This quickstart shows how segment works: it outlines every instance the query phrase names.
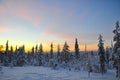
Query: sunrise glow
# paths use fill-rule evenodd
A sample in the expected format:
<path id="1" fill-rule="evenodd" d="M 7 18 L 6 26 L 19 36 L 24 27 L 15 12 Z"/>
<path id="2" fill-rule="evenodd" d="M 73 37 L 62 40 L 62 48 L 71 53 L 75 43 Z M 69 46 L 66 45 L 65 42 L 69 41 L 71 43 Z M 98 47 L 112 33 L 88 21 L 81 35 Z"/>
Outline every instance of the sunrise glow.
<path id="1" fill-rule="evenodd" d="M 85 51 L 85 43 L 87 46 L 87 50 L 97 50 L 98 48 L 97 43 L 98 45 L 98 38 L 99 34 L 102 34 L 105 41 L 105 47 L 107 46 L 111 46 L 111 41 L 113 37 L 112 31 L 114 27 L 114 23 L 118 20 L 120 21 L 120 9 L 119 11 L 120 6 L 118 1 L 116 0 L 113 2 L 112 0 L 110 1 L 106 1 L 86 0 L 88 1 L 80 0 L 46 0 L 29 0 L 29 3 L 28 0 L 0 0 L 0 43 L 3 47 L 0 49 L 4 51 L 5 47 L 6 41 L 9 40 L 9 46 L 13 46 L 14 50 L 17 44 L 18 48 L 20 46 L 25 45 L 25 50 L 30 52 L 33 46 L 35 47 L 38 43 L 38 47 L 42 42 L 44 51 L 49 51 L 50 49 L 50 44 L 53 43 L 54 47 L 54 51 L 57 51 L 57 45 L 60 44 L 61 49 L 61 51 L 65 41 L 67 41 L 71 51 L 74 51 L 74 46 L 75 38 L 77 38 L 79 43 L 79 47 L 81 51 Z M 105 7 L 103 6 L 106 5 Z"/>

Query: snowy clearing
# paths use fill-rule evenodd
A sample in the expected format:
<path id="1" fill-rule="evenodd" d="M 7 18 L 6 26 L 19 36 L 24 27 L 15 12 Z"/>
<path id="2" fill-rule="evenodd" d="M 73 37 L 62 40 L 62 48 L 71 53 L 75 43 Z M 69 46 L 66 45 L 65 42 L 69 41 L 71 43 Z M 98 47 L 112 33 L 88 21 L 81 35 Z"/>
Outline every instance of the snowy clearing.
<path id="1" fill-rule="evenodd" d="M 25 67 L 13 67 L 12 69 L 9 67 L 3 67 L 2 72 L 0 72 L 0 80 L 120 80 L 116 78 L 115 77 L 114 70 L 108 70 L 108 72 L 106 74 L 102 75 L 99 73 L 91 73 L 89 78 L 88 76 L 88 73 L 85 71 L 69 71 L 65 69 L 54 70 L 48 67 L 38 67 L 29 66 Z"/>

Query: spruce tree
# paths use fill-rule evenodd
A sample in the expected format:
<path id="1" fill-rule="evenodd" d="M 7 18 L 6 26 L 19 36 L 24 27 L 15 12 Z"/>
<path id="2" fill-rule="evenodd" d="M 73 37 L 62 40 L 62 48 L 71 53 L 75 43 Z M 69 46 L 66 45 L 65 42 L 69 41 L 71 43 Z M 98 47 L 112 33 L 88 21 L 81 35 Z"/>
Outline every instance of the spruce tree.
<path id="1" fill-rule="evenodd" d="M 50 58 L 53 58 L 53 44 L 51 42 L 50 48 L 51 46 L 50 54 Z"/>
<path id="2" fill-rule="evenodd" d="M 75 42 L 75 56 L 77 60 L 79 57 L 79 47 L 78 42 L 76 37 Z"/>
<path id="3" fill-rule="evenodd" d="M 8 53 L 8 52 L 9 44 L 8 46 L 8 41 L 7 39 L 6 46 L 6 53 Z"/>
<path id="4" fill-rule="evenodd" d="M 103 38 L 100 34 L 98 40 L 99 40 L 98 47 L 99 47 L 98 51 L 99 59 L 100 67 L 100 71 L 102 74 L 105 73 L 105 56 L 104 43 L 102 42 L 105 42 L 101 39 Z"/>
<path id="5" fill-rule="evenodd" d="M 110 48 L 106 47 L 106 61 L 108 69 L 109 67 L 109 58 L 110 56 L 109 49 Z"/>
<path id="6" fill-rule="evenodd" d="M 24 50 L 24 46 L 23 46 L 19 48 L 17 54 L 18 52 L 17 57 L 17 66 L 22 66 L 26 63 L 25 62 Z"/>
<path id="7" fill-rule="evenodd" d="M 61 57 L 60 50 L 60 45 L 58 45 L 57 48 L 57 61 L 60 62 L 61 61 L 60 58 Z"/>
<path id="8" fill-rule="evenodd" d="M 57 59 L 60 55 L 60 45 L 58 45 L 57 48 Z"/>
<path id="9" fill-rule="evenodd" d="M 39 52 L 38 56 L 39 66 L 42 65 L 42 58 L 43 48 L 42 43 L 41 45 L 40 43 L 39 49 L 38 53 Z"/>
<path id="10" fill-rule="evenodd" d="M 11 45 L 10 49 L 9 60 L 10 64 L 13 60 L 13 47 Z"/>
<path id="11" fill-rule="evenodd" d="M 18 49 L 17 48 L 17 44 L 16 47 L 15 51 L 16 53 Z"/>
<path id="12" fill-rule="evenodd" d="M 32 54 L 34 54 L 34 47 L 32 47 Z"/>
<path id="13" fill-rule="evenodd" d="M 63 61 L 65 61 L 67 63 L 69 60 L 70 56 L 70 52 L 69 47 L 67 43 L 66 41 L 63 47 L 62 54 Z"/>
<path id="14" fill-rule="evenodd" d="M 9 60 L 8 47 L 9 49 L 8 41 L 8 39 L 6 43 L 6 48 L 4 56 L 4 65 L 7 66 L 8 66 Z"/>
<path id="15" fill-rule="evenodd" d="M 25 53 L 25 45 L 22 46 L 23 53 Z"/>
<path id="16" fill-rule="evenodd" d="M 35 49 L 35 53 L 39 52 L 38 51 L 38 45 L 36 45 Z"/>
<path id="17" fill-rule="evenodd" d="M 114 61 L 114 66 L 116 69 L 116 77 L 119 77 L 120 79 L 120 28 L 118 20 L 116 23 L 116 27 L 115 25 L 116 29 L 114 30 L 113 31 L 114 35 L 113 39 L 115 42 L 114 46 L 113 51 L 112 57 Z"/>
<path id="18" fill-rule="evenodd" d="M 13 52 L 13 48 L 12 45 L 10 51 Z"/>
<path id="19" fill-rule="evenodd" d="M 39 49 L 39 53 L 42 53 L 43 52 L 43 48 L 42 44 L 40 44 Z"/>

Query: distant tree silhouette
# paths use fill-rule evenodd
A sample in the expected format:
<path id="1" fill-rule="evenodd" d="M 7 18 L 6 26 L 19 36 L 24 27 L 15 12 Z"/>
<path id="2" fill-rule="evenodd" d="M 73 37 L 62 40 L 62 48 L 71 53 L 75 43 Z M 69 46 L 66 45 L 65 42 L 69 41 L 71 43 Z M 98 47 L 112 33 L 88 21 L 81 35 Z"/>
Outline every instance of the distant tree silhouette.
<path id="1" fill-rule="evenodd" d="M 17 44 L 16 46 L 15 51 L 16 53 L 18 49 L 17 48 Z"/>
<path id="2" fill-rule="evenodd" d="M 76 37 L 75 42 L 75 56 L 77 60 L 79 57 L 79 47 L 78 42 Z"/>
<path id="3" fill-rule="evenodd" d="M 43 48 L 42 44 L 40 44 L 39 49 L 39 53 L 42 53 L 43 52 Z"/>
<path id="4" fill-rule="evenodd" d="M 8 41 L 7 39 L 6 46 L 6 52 L 8 52 L 9 44 L 8 46 Z"/>
<path id="5" fill-rule="evenodd" d="M 57 59 L 60 55 L 60 45 L 58 45 L 57 48 Z"/>
<path id="6" fill-rule="evenodd" d="M 38 56 L 39 66 L 43 65 L 42 64 L 42 58 L 43 48 L 42 44 L 40 44 L 39 49 L 38 53 L 39 52 Z"/>
<path id="7" fill-rule="evenodd" d="M 12 45 L 10 51 L 13 52 L 13 48 Z"/>
<path id="8" fill-rule="evenodd" d="M 61 61 L 61 54 L 60 49 L 60 45 L 58 43 L 57 50 L 57 60 L 59 64 Z"/>
<path id="9" fill-rule="evenodd" d="M 13 60 L 13 47 L 11 45 L 9 55 L 9 62 L 10 64 Z"/>
<path id="10" fill-rule="evenodd" d="M 32 47 L 32 53 L 34 53 L 34 47 Z"/>
<path id="11" fill-rule="evenodd" d="M 91 51 L 91 56 L 94 56 L 93 51 Z"/>
<path id="12" fill-rule="evenodd" d="M 69 47 L 66 41 L 63 47 L 62 53 L 62 57 L 63 59 L 66 63 L 69 61 L 70 53 Z"/>
<path id="13" fill-rule="evenodd" d="M 9 59 L 8 48 L 9 48 L 8 39 L 6 43 L 6 48 L 4 56 L 4 60 L 2 61 L 4 61 L 4 65 L 7 66 L 8 66 L 10 60 Z"/>
<path id="14" fill-rule="evenodd" d="M 50 54 L 50 58 L 53 58 L 53 43 L 51 43 L 50 48 L 51 46 Z"/>
<path id="15" fill-rule="evenodd" d="M 99 47 L 98 52 L 100 65 L 100 71 L 102 74 L 105 73 L 105 56 L 104 43 L 102 42 L 105 42 L 101 39 L 103 38 L 100 34 L 98 40 L 99 40 L 98 47 Z"/>
<path id="16" fill-rule="evenodd" d="M 35 49 L 35 53 L 39 52 L 38 51 L 38 45 L 36 45 Z"/>
<path id="17" fill-rule="evenodd" d="M 110 48 L 106 47 L 106 61 L 108 69 L 109 67 L 109 58 L 110 56 L 109 49 Z"/>
<path id="18" fill-rule="evenodd" d="M 22 46 L 23 52 L 24 54 L 25 52 L 25 45 Z"/>

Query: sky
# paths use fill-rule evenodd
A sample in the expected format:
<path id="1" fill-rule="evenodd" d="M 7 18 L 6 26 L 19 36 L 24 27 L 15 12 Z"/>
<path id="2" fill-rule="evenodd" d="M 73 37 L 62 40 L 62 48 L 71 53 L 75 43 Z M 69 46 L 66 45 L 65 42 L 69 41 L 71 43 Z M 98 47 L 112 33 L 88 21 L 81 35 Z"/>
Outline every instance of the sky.
<path id="1" fill-rule="evenodd" d="M 79 43 L 79 46 L 80 50 L 84 50 L 85 44 L 87 45 L 87 50 L 97 50 L 98 39 L 99 33 L 103 36 L 105 47 L 110 45 L 113 38 L 113 34 L 112 32 L 115 27 L 115 23 L 117 20 L 120 21 L 120 0 L 0 0 L 0 45 L 6 46 L 5 45 L 7 40 L 9 40 L 9 46 L 11 46 L 11 44 L 14 48 L 16 45 L 20 46 L 25 45 L 25 47 L 26 51 L 27 51 L 31 50 L 32 46 L 36 46 L 36 44 L 40 44 L 41 43 L 43 44 L 43 48 L 46 52 L 50 50 L 50 45 L 52 42 L 54 46 L 54 50 L 57 50 L 57 45 L 60 44 L 62 51 L 62 47 L 64 44 L 66 40 L 69 46 L 70 46 L 70 50 L 72 51 L 74 50 L 74 46 L 75 38 L 77 38 Z"/>

